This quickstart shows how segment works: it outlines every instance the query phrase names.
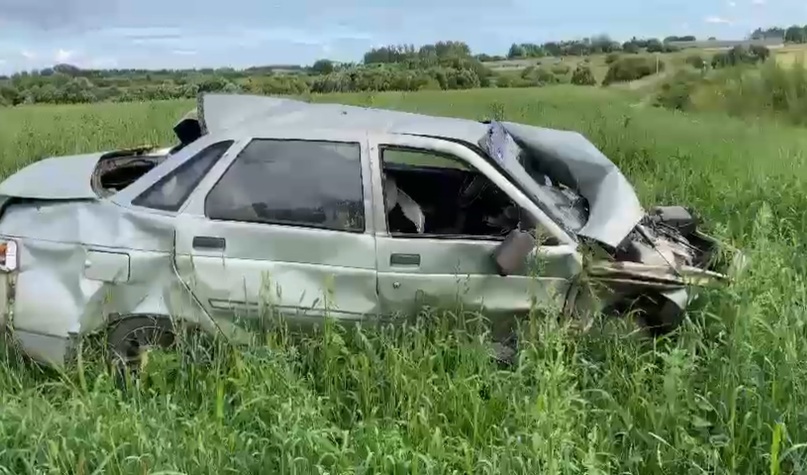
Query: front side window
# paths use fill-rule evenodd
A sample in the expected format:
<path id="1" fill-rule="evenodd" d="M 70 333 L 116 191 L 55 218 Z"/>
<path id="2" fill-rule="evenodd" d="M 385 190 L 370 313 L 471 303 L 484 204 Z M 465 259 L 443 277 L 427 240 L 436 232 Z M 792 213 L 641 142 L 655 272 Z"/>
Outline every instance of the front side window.
<path id="1" fill-rule="evenodd" d="M 360 144 L 319 141 L 255 139 L 243 150 L 207 196 L 205 203 L 205 213 L 210 219 L 292 225 L 363 233 L 365 227 L 364 204 L 361 169 Z"/>
<path id="2" fill-rule="evenodd" d="M 477 169 L 459 158 L 434 151 L 390 146 L 381 146 L 383 192 L 388 230 L 394 237 L 410 237 L 421 236 L 433 238 L 444 237 L 483 240 L 500 240 L 522 224 L 523 211 L 508 195 Z M 555 243 L 555 239 L 547 238 L 545 244 Z"/>
<path id="3" fill-rule="evenodd" d="M 193 190 L 212 167 L 232 145 L 233 140 L 215 143 L 207 147 L 163 177 L 133 200 L 131 204 L 167 211 L 178 211 Z"/>

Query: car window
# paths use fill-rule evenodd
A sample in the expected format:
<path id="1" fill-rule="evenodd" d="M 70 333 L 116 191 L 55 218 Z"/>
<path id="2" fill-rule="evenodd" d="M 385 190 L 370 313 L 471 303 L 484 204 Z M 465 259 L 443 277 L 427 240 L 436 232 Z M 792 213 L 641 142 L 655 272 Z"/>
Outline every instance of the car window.
<path id="1" fill-rule="evenodd" d="M 207 147 L 163 177 L 133 200 L 134 205 L 169 211 L 178 211 L 187 198 L 205 175 L 233 144 L 232 140 L 215 143 Z"/>
<path id="2" fill-rule="evenodd" d="M 457 157 L 430 150 L 421 150 L 381 145 L 380 152 L 382 169 L 383 193 L 388 229 L 391 236 L 404 238 L 419 237 L 449 237 L 453 239 L 500 240 L 513 230 L 518 228 L 523 218 L 523 210 L 498 186 L 476 168 Z M 545 244 L 553 244 L 557 241 L 550 237 Z"/>
<path id="3" fill-rule="evenodd" d="M 364 232 L 365 226 L 360 149 L 359 144 L 319 141 L 255 139 L 241 152 L 208 195 L 205 202 L 205 214 L 212 219 L 294 225 L 357 232 Z"/>
<path id="4" fill-rule="evenodd" d="M 465 164 L 457 159 L 451 158 L 435 152 L 410 149 L 389 148 L 384 151 L 384 162 L 389 165 L 404 165 L 422 167 L 445 168 L 464 170 L 470 170 Z"/>

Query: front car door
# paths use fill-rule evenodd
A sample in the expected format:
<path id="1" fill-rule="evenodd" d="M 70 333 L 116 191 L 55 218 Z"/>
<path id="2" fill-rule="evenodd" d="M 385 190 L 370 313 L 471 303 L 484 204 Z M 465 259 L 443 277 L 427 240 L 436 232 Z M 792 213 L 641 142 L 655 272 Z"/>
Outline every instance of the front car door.
<path id="1" fill-rule="evenodd" d="M 306 324 L 317 323 L 326 313 L 338 318 L 355 319 L 375 313 L 377 305 L 374 245 L 371 221 L 371 197 L 366 138 L 364 134 L 297 132 L 276 132 L 237 138 L 236 143 L 210 170 L 193 192 L 177 216 L 175 259 L 178 273 L 206 311 L 224 329 L 236 330 L 256 324 L 272 310 L 278 310 L 294 322 Z"/>
<path id="2" fill-rule="evenodd" d="M 412 314 L 426 305 L 460 304 L 466 310 L 482 310 L 494 319 L 494 332 L 510 332 L 511 317 L 528 313 L 533 298 L 539 302 L 563 305 L 572 279 L 580 270 L 580 258 L 574 241 L 543 214 L 523 193 L 473 150 L 456 143 L 433 138 L 402 135 L 387 135 L 370 137 L 370 148 L 374 190 L 379 300 L 384 314 Z M 499 276 L 492 254 L 505 237 L 493 227 L 489 233 L 478 212 L 463 217 L 456 199 L 477 174 L 498 199 L 508 200 L 533 218 L 550 238 L 532 252 L 541 265 L 526 268 L 519 275 Z M 489 204 L 479 203 L 482 209 Z"/>

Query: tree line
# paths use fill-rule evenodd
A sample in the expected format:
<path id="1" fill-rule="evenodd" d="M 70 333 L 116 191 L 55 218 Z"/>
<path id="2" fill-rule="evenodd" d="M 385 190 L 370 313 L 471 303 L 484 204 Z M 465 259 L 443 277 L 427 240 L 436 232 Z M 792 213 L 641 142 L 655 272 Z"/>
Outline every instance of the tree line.
<path id="1" fill-rule="evenodd" d="M 696 41 L 695 36 L 670 36 L 662 40 L 633 38 L 620 44 L 605 34 L 579 40 L 553 42 L 512 44 L 506 56 L 474 55 L 467 43 L 459 41 L 442 41 L 417 47 L 413 45 L 395 45 L 373 48 L 365 53 L 360 63 L 343 63 L 322 59 L 309 66 L 291 65 L 257 66 L 239 70 L 232 68 L 207 68 L 176 70 L 117 69 L 89 70 L 65 64 L 39 70 L 19 72 L 8 77 L 0 76 L 0 106 L 37 103 L 84 103 L 104 101 L 143 101 L 188 98 L 194 98 L 201 92 L 239 92 L 282 95 L 298 95 L 335 92 L 440 90 L 486 87 L 528 87 L 567 82 L 582 85 L 591 85 L 597 83 L 589 66 L 588 55 L 608 54 L 610 69 L 605 83 L 634 79 L 658 72 L 660 67 L 657 60 L 638 59 L 615 62 L 617 56 L 642 52 L 661 53 L 677 51 L 676 42 Z M 507 59 L 545 57 L 579 56 L 581 60 L 576 69 L 563 65 L 553 68 L 528 68 L 518 76 L 495 74 L 486 63 Z M 751 36 L 769 37 L 780 33 L 787 41 L 807 42 L 807 27 L 757 29 Z M 747 58 L 734 53 L 718 57 L 719 66 L 747 62 Z"/>
<path id="2" fill-rule="evenodd" d="M 794 25 L 786 28 L 780 27 L 773 27 L 764 29 L 758 28 L 751 33 L 749 37 L 751 39 L 758 40 L 774 38 L 775 39 L 781 39 L 785 42 L 790 43 L 802 44 L 807 43 L 807 25 L 802 26 L 798 25 Z"/>

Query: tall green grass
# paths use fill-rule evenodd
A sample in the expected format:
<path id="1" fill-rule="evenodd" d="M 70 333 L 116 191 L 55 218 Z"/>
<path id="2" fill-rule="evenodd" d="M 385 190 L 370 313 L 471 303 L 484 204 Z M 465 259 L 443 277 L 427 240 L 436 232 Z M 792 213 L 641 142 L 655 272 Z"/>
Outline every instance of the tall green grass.
<path id="1" fill-rule="evenodd" d="M 705 294 L 674 339 L 654 341 L 633 337 L 620 319 L 605 322 L 583 335 L 538 310 L 522 325 L 520 360 L 508 371 L 489 360 L 479 316 L 456 310 L 427 312 L 407 327 L 346 330 L 329 323 L 316 335 L 292 338 L 282 332 L 269 333 L 266 344 L 243 349 L 221 348 L 211 363 L 199 364 L 180 353 L 150 360 L 143 381 L 122 392 L 94 359 L 58 375 L 43 371 L 9 355 L 0 366 L 0 471 L 7 473 L 751 473 L 803 473 L 807 438 L 807 347 L 804 343 L 807 297 L 804 235 L 807 230 L 807 135 L 800 129 L 761 122 L 750 124 L 719 115 L 694 115 L 637 107 L 616 92 L 574 87 L 556 87 L 537 90 L 499 90 L 317 97 L 313 100 L 345 102 L 480 119 L 493 117 L 582 131 L 624 169 L 646 205 L 680 203 L 697 208 L 711 233 L 745 249 L 752 263 L 732 287 Z M 170 143 L 170 126 L 192 103 L 167 103 L 0 109 L 0 155 L 6 171 L 47 155 L 81 152 L 152 141 Z"/>
<path id="2" fill-rule="evenodd" d="M 759 67 L 737 67 L 718 71 L 701 84 L 691 89 L 692 98 L 691 103 L 695 109 L 706 111 L 724 111 L 731 115 L 740 117 L 773 118 L 799 125 L 807 125 L 807 66 L 800 60 L 786 66 L 771 60 Z"/>

